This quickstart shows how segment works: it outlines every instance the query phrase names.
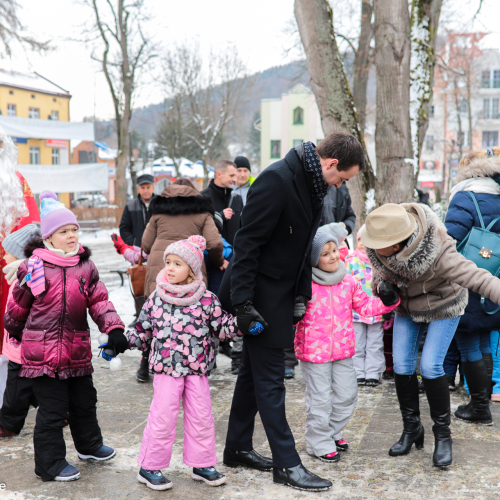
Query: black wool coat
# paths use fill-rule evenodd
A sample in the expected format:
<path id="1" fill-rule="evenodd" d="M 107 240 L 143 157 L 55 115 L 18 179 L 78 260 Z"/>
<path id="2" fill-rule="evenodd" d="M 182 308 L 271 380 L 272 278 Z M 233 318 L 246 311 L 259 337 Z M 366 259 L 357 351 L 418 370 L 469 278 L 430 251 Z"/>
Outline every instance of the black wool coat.
<path id="1" fill-rule="evenodd" d="M 289 348 L 293 346 L 294 335 L 293 326 L 293 307 L 296 295 L 303 295 L 311 299 L 312 271 L 310 261 L 311 244 L 318 227 L 321 215 L 321 208 L 313 215 L 309 178 L 304 167 L 303 145 L 289 151 L 285 158 L 271 165 L 262 172 L 251 186 L 242 216 L 242 227 L 235 236 L 233 260 L 225 274 L 219 295 L 224 309 L 250 300 L 269 325 L 259 336 L 248 336 L 249 342 L 273 348 Z"/>
<path id="2" fill-rule="evenodd" d="M 151 216 L 151 203 L 155 197 L 154 193 L 148 209 L 142 200 L 140 194 L 136 198 L 128 202 L 124 209 L 124 210 L 119 227 L 120 235 L 126 244 L 132 246 L 134 245 L 140 247 L 143 234 Z"/>
<path id="3" fill-rule="evenodd" d="M 320 226 L 335 222 L 343 222 L 346 226 L 349 235 L 354 229 L 356 221 L 356 216 L 352 207 L 352 202 L 348 188 L 344 182 L 339 189 L 334 186 L 330 186 L 324 200 L 323 211 Z"/>

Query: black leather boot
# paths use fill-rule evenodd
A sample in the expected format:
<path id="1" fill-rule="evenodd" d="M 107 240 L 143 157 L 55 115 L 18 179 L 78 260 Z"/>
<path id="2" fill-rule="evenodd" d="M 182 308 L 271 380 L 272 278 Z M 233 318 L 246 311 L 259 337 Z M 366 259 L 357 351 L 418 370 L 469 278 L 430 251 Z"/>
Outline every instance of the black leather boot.
<path id="1" fill-rule="evenodd" d="M 143 383 L 148 381 L 149 379 L 149 362 L 148 362 L 150 350 L 148 348 L 148 351 L 143 352 L 143 355 L 141 359 L 140 367 L 136 374 L 136 378 L 138 382 Z"/>
<path id="2" fill-rule="evenodd" d="M 394 379 L 401 412 L 403 419 L 403 432 L 399 440 L 393 445 L 389 451 L 389 455 L 394 456 L 399 456 L 409 454 L 412 445 L 414 442 L 417 449 L 422 449 L 424 444 L 424 429 L 420 421 L 419 402 L 419 394 L 418 381 L 416 373 L 410 376 L 394 373 Z"/>
<path id="3" fill-rule="evenodd" d="M 450 427 L 451 418 L 450 401 L 450 395 L 448 387 L 448 379 L 446 375 L 433 379 L 422 378 L 425 385 L 426 393 L 430 409 L 431 418 L 434 422 L 433 429 L 435 440 L 435 446 L 433 456 L 433 465 L 439 467 L 444 467 L 452 464 L 452 441 Z"/>
<path id="4" fill-rule="evenodd" d="M 272 459 L 262 456 L 254 450 L 248 451 L 239 451 L 231 450 L 226 447 L 223 453 L 223 464 L 229 467 L 246 467 L 262 471 L 269 471 L 273 468 L 273 463 Z"/>
<path id="5" fill-rule="evenodd" d="M 493 391 L 493 387 L 495 384 L 492 379 L 493 371 L 493 358 L 492 353 L 483 353 L 483 360 L 485 364 L 487 373 L 488 374 L 488 378 L 490 382 L 490 398 Z"/>
<path id="6" fill-rule="evenodd" d="M 273 468 L 273 481 L 276 483 L 290 486 L 297 489 L 309 491 L 320 491 L 327 490 L 332 487 L 332 482 L 322 478 L 310 472 L 301 464 L 294 467 L 284 469 L 280 468 Z"/>
<path id="7" fill-rule="evenodd" d="M 470 404 L 466 405 L 462 405 L 458 407 L 455 413 L 455 417 L 469 422 L 489 425 L 493 424 L 491 412 L 489 406 L 489 401 L 491 393 L 491 378 L 489 378 L 487 371 L 487 366 L 483 359 L 473 362 L 466 362 L 462 365 L 466 380 L 468 385 L 471 398 Z"/>

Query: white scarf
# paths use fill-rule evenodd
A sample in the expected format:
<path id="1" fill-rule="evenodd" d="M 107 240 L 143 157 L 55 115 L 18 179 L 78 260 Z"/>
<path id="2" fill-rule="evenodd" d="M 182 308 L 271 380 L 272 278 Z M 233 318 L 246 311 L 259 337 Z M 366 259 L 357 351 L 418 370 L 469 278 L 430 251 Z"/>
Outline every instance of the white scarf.
<path id="1" fill-rule="evenodd" d="M 453 187 L 451 191 L 449 200 L 451 201 L 453 197 L 457 192 L 462 191 L 470 191 L 476 193 L 492 194 L 496 195 L 500 195 L 500 185 L 491 178 L 489 177 L 480 177 L 476 178 L 471 178 L 463 180 Z"/>
<path id="2" fill-rule="evenodd" d="M 66 253 L 61 249 L 58 249 L 54 248 L 52 244 L 46 240 L 42 240 L 46 248 L 50 251 L 62 257 L 72 257 L 78 254 L 80 247 L 79 243 L 78 245 L 77 243 L 77 247 L 74 251 Z"/>
<path id="3" fill-rule="evenodd" d="M 14 261 L 4 267 L 2 271 L 5 275 L 8 284 L 11 285 L 16 278 L 18 269 L 23 261 L 24 260 L 20 259 L 15 261 Z"/>

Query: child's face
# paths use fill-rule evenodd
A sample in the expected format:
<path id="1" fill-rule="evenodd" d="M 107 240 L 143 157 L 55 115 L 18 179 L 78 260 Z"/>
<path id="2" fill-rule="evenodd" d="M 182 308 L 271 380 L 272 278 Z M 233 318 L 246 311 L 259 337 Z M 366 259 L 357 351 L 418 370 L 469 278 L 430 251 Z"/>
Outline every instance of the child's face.
<path id="1" fill-rule="evenodd" d="M 8 264 L 9 264 L 17 260 L 18 260 L 15 256 L 6 251 L 5 250 L 5 254 L 4 259 L 7 265 Z"/>
<path id="2" fill-rule="evenodd" d="M 361 239 L 359 239 L 357 243 L 357 247 L 360 252 L 365 253 L 366 253 L 366 250 L 364 245 L 363 244 Z"/>
<path id="3" fill-rule="evenodd" d="M 337 271 L 339 267 L 340 255 L 337 247 L 334 242 L 327 242 L 323 247 L 320 256 L 318 264 L 318 268 L 326 272 L 333 272 Z"/>
<path id="4" fill-rule="evenodd" d="M 51 243 L 54 248 L 62 250 L 66 253 L 73 252 L 77 247 L 79 239 L 78 229 L 76 225 L 71 224 L 62 227 L 46 239 L 50 243 Z"/>
<path id="5" fill-rule="evenodd" d="M 189 266 L 183 259 L 176 255 L 170 254 L 166 256 L 165 265 L 165 274 L 167 279 L 170 284 L 186 284 L 190 274 L 191 270 Z"/>

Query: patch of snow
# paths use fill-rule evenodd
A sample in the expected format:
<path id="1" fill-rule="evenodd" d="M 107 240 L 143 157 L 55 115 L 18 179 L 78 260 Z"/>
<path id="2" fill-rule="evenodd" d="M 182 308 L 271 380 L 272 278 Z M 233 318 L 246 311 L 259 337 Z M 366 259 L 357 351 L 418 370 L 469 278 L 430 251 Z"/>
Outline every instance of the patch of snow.
<path id="1" fill-rule="evenodd" d="M 368 215 L 375 206 L 376 205 L 375 196 L 375 192 L 374 188 L 372 188 L 366 192 L 365 210 L 365 214 Z"/>

